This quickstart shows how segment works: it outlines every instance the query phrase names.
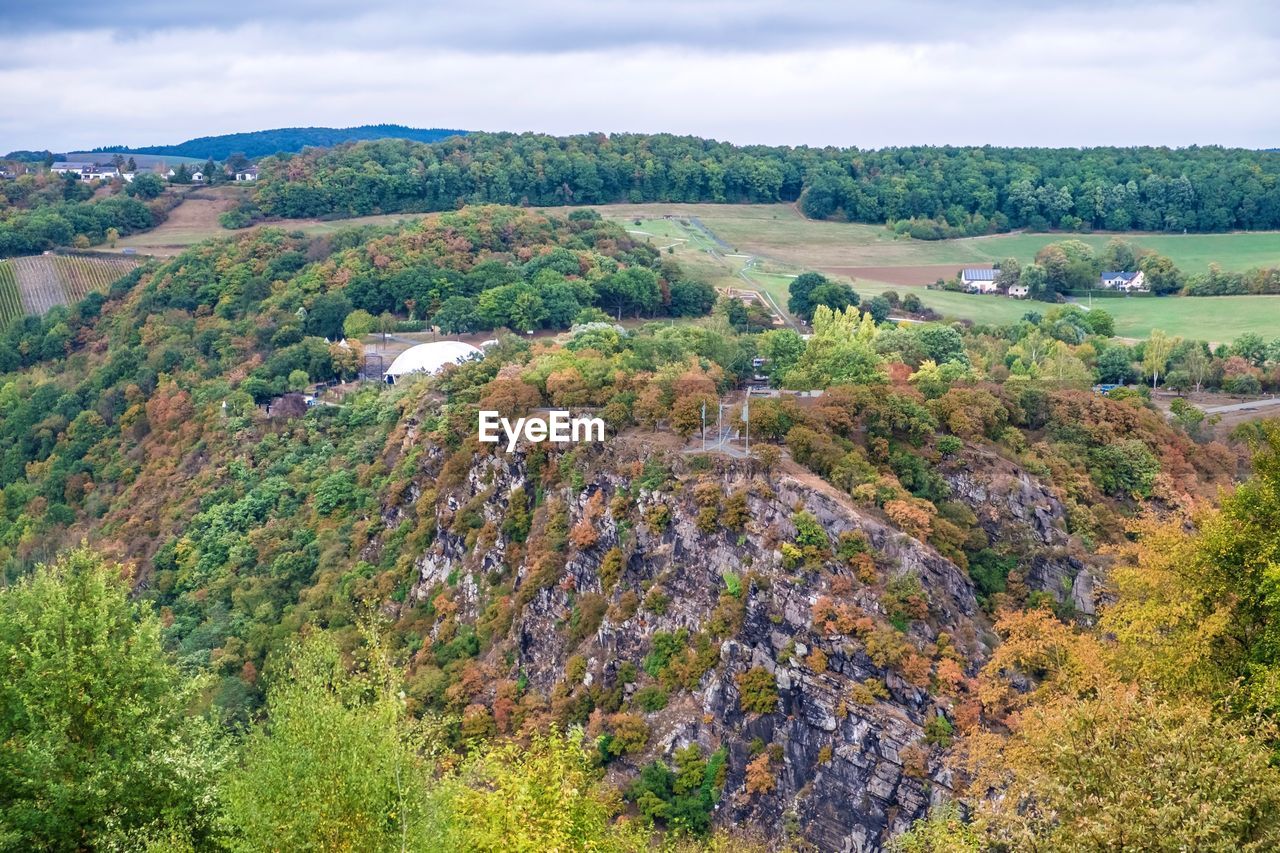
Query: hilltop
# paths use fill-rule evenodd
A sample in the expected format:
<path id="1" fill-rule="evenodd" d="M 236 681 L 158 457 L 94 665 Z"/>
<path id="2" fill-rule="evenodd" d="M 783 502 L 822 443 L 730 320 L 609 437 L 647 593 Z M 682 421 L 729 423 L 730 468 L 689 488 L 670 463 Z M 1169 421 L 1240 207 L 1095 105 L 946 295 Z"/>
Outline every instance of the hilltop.
<path id="1" fill-rule="evenodd" d="M 393 123 L 342 128 L 322 127 L 290 127 L 199 137 L 176 144 L 137 147 L 109 146 L 93 149 L 97 153 L 146 154 L 222 160 L 236 153 L 255 158 L 283 152 L 299 152 L 308 147 L 330 147 L 344 142 L 386 139 L 403 139 L 428 143 L 468 133 L 462 130 L 435 128 L 414 128 Z"/>

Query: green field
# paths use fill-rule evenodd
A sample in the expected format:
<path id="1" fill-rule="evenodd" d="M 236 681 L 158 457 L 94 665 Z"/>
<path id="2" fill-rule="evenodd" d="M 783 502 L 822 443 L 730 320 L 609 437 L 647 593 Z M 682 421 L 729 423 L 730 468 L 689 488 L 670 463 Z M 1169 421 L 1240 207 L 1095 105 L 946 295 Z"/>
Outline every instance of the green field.
<path id="1" fill-rule="evenodd" d="M 1065 239 L 1080 239 L 1100 250 L 1116 235 L 1170 257 L 1184 272 L 1205 272 L 1213 262 L 1228 270 L 1280 265 L 1280 232 L 1176 235 L 1143 233 L 1111 234 L 1014 234 L 940 241 L 922 241 L 896 237 L 882 226 L 804 220 L 790 205 L 643 204 L 639 205 L 610 205 L 597 208 L 603 215 L 637 229 L 632 223 L 638 217 L 648 226 L 668 213 L 685 218 L 696 217 L 719 237 L 741 251 L 811 268 L 988 264 L 1012 256 L 1026 263 L 1045 244 Z"/>
<path id="2" fill-rule="evenodd" d="M 956 245 L 989 247 L 999 240 L 997 256 L 1006 251 L 1034 253 L 1046 238 L 1039 235 L 1012 235 L 982 240 L 946 241 L 942 243 L 882 240 L 884 229 L 798 220 L 792 215 L 774 226 L 774 213 L 789 211 L 783 206 L 680 206 L 680 219 L 636 217 L 652 205 L 604 209 L 637 237 L 674 256 L 686 270 L 720 287 L 753 287 L 769 294 L 785 309 L 789 284 L 796 273 L 821 264 L 797 264 L 780 257 L 811 249 L 817 253 L 831 252 L 833 244 L 813 241 L 812 233 L 828 234 L 832 227 L 860 237 L 864 249 L 928 251 L 936 254 L 911 256 L 912 266 L 938 262 L 941 253 L 954 250 Z M 1227 343 L 1245 332 L 1256 332 L 1271 340 L 1280 332 L 1280 297 L 1244 296 L 1239 297 L 1098 299 L 1094 304 L 1115 316 L 1118 337 L 1145 338 L 1155 327 L 1177 336 Z M 1029 311 L 1049 311 L 1050 305 L 995 296 L 939 291 L 857 277 L 852 283 L 863 299 L 892 289 L 901 294 L 914 291 L 926 305 L 947 318 L 987 323 L 1014 323 Z M 1158 235 L 1150 239 L 1181 246 L 1184 253 L 1210 251 L 1206 247 L 1240 244 L 1256 254 L 1280 242 L 1280 235 L 1267 233 L 1219 235 Z M 753 265 L 745 257 L 730 255 L 695 226 L 684 214 L 695 215 L 707 228 L 737 249 L 752 251 L 768 240 L 786 248 L 782 253 L 762 253 Z M 866 265 L 894 266 L 887 255 L 865 255 Z M 1088 239 L 1103 245 L 1108 237 L 1092 235 Z M 810 240 L 792 245 L 785 241 L 792 238 Z M 624 220 L 616 213 L 621 209 L 631 214 Z"/>

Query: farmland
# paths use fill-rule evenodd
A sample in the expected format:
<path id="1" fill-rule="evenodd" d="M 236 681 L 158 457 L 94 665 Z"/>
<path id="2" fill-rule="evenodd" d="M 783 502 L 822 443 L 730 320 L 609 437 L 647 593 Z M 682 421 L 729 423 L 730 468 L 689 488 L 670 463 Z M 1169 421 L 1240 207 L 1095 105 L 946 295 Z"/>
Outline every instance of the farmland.
<path id="1" fill-rule="evenodd" d="M 986 265 L 1010 256 L 1029 261 L 1043 244 L 1073 236 L 1100 248 L 1114 235 L 1017 234 L 933 242 L 898 239 L 882 227 L 803 220 L 787 205 L 616 205 L 597 208 L 605 215 L 623 223 L 632 234 L 675 256 L 684 266 L 720 287 L 752 287 L 768 293 L 785 308 L 790 277 L 806 269 L 819 269 L 834 277 L 850 279 L 863 298 L 892 289 L 901 293 L 952 275 L 963 264 Z M 1235 297 L 1105 299 L 1094 303 L 1115 316 L 1117 336 L 1140 339 L 1157 327 L 1173 335 L 1225 342 L 1249 331 L 1272 337 L 1280 326 L 1280 296 L 1239 296 Z M 1262 265 L 1280 265 L 1280 233 L 1207 234 L 1203 235 L 1124 235 L 1128 240 L 1168 255 L 1186 270 L 1199 271 L 1216 261 L 1225 269 L 1242 269 Z M 1014 322 L 1030 311 L 1044 311 L 1049 306 L 1002 297 L 917 289 L 923 303 L 945 317 L 991 323 Z"/>
<path id="2" fill-rule="evenodd" d="M 4 326 L 14 318 L 20 316 L 24 313 L 12 264 L 6 261 L 0 261 L 0 327 Z"/>
<path id="3" fill-rule="evenodd" d="M 1205 272 L 1212 262 L 1229 271 L 1280 265 L 1280 232 L 1260 232 L 1213 234 L 1026 234 L 1020 233 L 950 240 L 926 241 L 898 237 L 883 226 L 809 220 L 802 217 L 791 205 L 643 204 L 597 206 L 603 216 L 623 222 L 660 219 L 667 214 L 696 218 L 717 236 L 738 250 L 816 269 L 839 268 L 987 265 L 1011 256 L 1028 263 L 1045 243 L 1077 238 L 1099 250 L 1116 235 L 1169 257 L 1187 273 Z"/>
<path id="4" fill-rule="evenodd" d="M 26 314 L 41 314 L 56 306 L 74 304 L 92 292 L 105 292 L 112 283 L 136 267 L 140 261 L 127 257 L 41 255 L 13 258 L 0 263 L 0 323 L 5 323 L 14 317 Z"/>

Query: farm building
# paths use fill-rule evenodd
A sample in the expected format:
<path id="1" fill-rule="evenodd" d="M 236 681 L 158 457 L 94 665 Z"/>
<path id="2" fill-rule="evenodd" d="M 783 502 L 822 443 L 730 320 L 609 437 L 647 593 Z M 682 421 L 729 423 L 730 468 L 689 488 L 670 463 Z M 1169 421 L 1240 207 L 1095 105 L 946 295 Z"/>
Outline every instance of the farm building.
<path id="1" fill-rule="evenodd" d="M 966 268 L 961 271 L 960 278 L 961 285 L 970 292 L 993 293 L 998 291 L 996 280 L 998 270 L 987 268 Z"/>
<path id="2" fill-rule="evenodd" d="M 481 350 L 469 344 L 459 341 L 440 341 L 414 345 L 397 356 L 385 373 L 384 378 L 388 384 L 394 384 L 400 377 L 415 373 L 435 374 L 448 365 L 458 364 L 481 355 Z"/>
<path id="3" fill-rule="evenodd" d="M 249 166 L 242 170 L 235 173 L 234 180 L 240 182 L 255 181 L 258 176 L 258 168 L 255 166 Z"/>
<path id="4" fill-rule="evenodd" d="M 1144 273 L 1140 271 L 1136 272 L 1122 271 L 1104 271 L 1100 277 L 1100 287 L 1104 289 L 1112 289 L 1130 292 L 1147 290 Z"/>

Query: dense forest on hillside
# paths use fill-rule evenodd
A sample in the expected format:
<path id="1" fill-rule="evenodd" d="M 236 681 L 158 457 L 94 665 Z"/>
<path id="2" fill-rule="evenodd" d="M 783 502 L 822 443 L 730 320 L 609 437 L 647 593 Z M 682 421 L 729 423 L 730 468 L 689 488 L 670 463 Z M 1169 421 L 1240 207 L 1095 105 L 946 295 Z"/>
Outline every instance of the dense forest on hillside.
<path id="1" fill-rule="evenodd" d="M 251 159 L 285 152 L 299 152 L 308 147 L 330 147 L 343 143 L 362 140 L 403 139 L 430 143 L 467 132 L 465 131 L 435 128 L 427 129 L 391 124 L 378 124 L 345 128 L 313 127 L 280 128 L 193 138 L 178 144 L 139 147 L 111 146 L 96 148 L 94 152 L 167 155 L 224 161 L 233 154 L 240 154 Z"/>
<path id="2" fill-rule="evenodd" d="M 164 203 L 149 204 L 132 194 L 118 194 L 94 200 L 94 188 L 80 181 L 48 173 L 25 175 L 16 180 L 0 181 L 0 257 L 36 254 L 59 246 L 88 245 L 103 243 L 111 230 L 118 236 L 152 228 L 164 217 Z"/>
<path id="3" fill-rule="evenodd" d="M 565 137 L 477 133 L 427 144 L 388 140 L 344 145 L 264 162 L 257 204 L 266 215 L 292 217 L 364 215 L 379 212 L 449 210 L 467 202 L 548 206 L 621 202 L 798 202 L 806 216 L 874 223 L 909 221 L 912 236 L 931 239 L 1023 228 L 1040 231 L 1048 228 L 1209 232 L 1280 227 L 1280 157 L 1276 153 L 1212 147 L 1087 149 L 916 147 L 871 150 L 827 148 L 739 146 L 698 138 L 666 135 L 596 134 Z"/>
<path id="4" fill-rule="evenodd" d="M 754 825 L 769 843 L 822 846 L 859 833 L 878 848 L 922 818 L 905 840 L 923 850 L 1047 846 L 1085 831 L 1104 849 L 1157 826 L 1177 847 L 1266 850 L 1280 835 L 1280 774 L 1272 767 L 1275 664 L 1271 594 L 1280 436 L 1257 429 L 1219 438 L 1194 406 L 1166 419 L 1137 387 L 1103 397 L 1088 386 L 1114 374 L 1163 382 L 1169 369 L 1204 378 L 1242 365 L 1254 378 L 1280 375 L 1280 347 L 1249 339 L 1221 352 L 1156 334 L 1132 347 L 1110 337 L 1105 312 L 1058 306 L 1004 327 L 892 323 L 883 305 L 810 274 L 792 289 L 814 332 L 750 331 L 739 304 L 720 299 L 599 216 L 480 207 L 426 217 L 421 223 L 309 237 L 272 228 L 207 243 L 120 280 L 108 295 L 11 324 L 0 346 L 0 725 L 0 843 L 14 848 L 225 849 L 504 849 L 642 850 L 656 835 L 688 848 L 753 849 L 740 829 Z M 470 299 L 470 322 L 576 329 L 546 341 L 503 333 L 482 359 L 395 387 L 349 384 L 334 405 L 290 407 L 286 394 L 353 374 L 370 321 L 382 310 L 434 321 Z M 544 406 L 596 411 L 609 425 L 610 442 L 580 447 L 523 446 L 510 455 L 475 440 L 478 409 L 518 416 Z M 756 372 L 760 356 L 774 386 L 825 393 L 751 400 L 752 458 L 683 452 L 709 408 Z M 1213 511 L 1205 505 L 1246 470 L 1251 440 L 1259 451 L 1255 477 Z M 1057 822 L 986 794 L 1004 789 L 1052 805 Z M 625 330 L 610 320 L 623 316 L 693 315 Z M 1175 761 L 1153 761 L 1170 742 L 1185 744 Z M 1114 595 L 1093 595 L 1113 563 Z M 1119 817 L 1098 805 L 1125 796 Z"/>

